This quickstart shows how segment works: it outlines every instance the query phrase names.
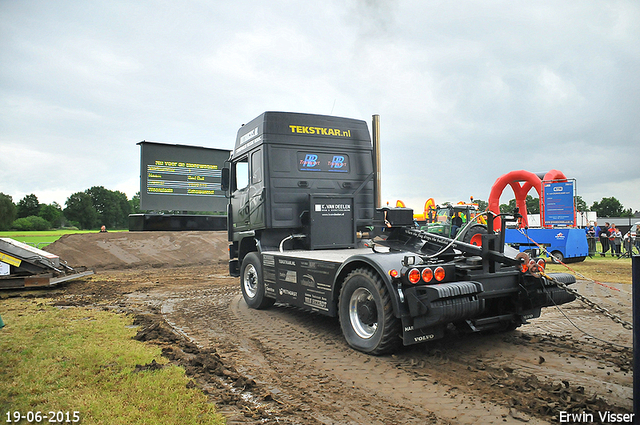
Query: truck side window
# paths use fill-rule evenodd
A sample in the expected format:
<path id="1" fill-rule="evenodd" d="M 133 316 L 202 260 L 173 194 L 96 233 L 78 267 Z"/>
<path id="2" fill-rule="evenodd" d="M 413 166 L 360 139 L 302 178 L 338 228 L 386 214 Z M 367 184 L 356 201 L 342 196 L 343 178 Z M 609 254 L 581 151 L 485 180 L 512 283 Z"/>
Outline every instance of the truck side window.
<path id="1" fill-rule="evenodd" d="M 246 157 L 235 163 L 235 184 L 236 190 L 240 190 L 244 189 L 248 187 L 249 181 L 249 173 L 248 158 Z"/>
<path id="2" fill-rule="evenodd" d="M 254 184 L 258 183 L 262 181 L 262 150 L 257 150 L 256 152 L 252 153 L 251 158 L 251 183 Z"/>

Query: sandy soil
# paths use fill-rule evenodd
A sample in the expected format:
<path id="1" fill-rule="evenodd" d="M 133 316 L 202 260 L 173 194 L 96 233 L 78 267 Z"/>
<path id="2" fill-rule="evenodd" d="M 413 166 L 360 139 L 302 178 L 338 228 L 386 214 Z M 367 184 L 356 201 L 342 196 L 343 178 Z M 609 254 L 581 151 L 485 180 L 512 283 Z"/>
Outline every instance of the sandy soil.
<path id="1" fill-rule="evenodd" d="M 227 242 L 225 232 L 133 232 L 115 234 L 70 235 L 47 248 L 72 265 L 96 268 L 96 276 L 71 281 L 53 291 L 42 294 L 62 306 L 92 306 L 135 314 L 139 330 L 137 339 L 163 346 L 163 355 L 185 368 L 195 384 L 203 390 L 228 418 L 228 423 L 343 424 L 425 424 L 558 423 L 560 412 L 593 413 L 608 411 L 628 414 L 632 408 L 632 332 L 576 302 L 563 306 L 563 310 L 547 309 L 530 324 L 508 333 L 484 335 L 450 335 L 436 342 L 405 348 L 391 356 L 372 357 L 348 348 L 337 320 L 278 304 L 266 311 L 249 310 L 241 297 L 238 280 L 226 275 Z M 583 294 L 631 323 L 631 286 L 611 283 L 618 291 L 582 280 L 575 287 Z"/>
<path id="2" fill-rule="evenodd" d="M 83 266 L 95 270 L 111 270 L 182 267 L 196 265 L 210 265 L 228 261 L 228 245 L 226 232 L 202 232 L 196 231 L 174 232 L 130 232 L 73 234 L 65 235 L 45 249 L 57 255 L 73 267 Z"/>

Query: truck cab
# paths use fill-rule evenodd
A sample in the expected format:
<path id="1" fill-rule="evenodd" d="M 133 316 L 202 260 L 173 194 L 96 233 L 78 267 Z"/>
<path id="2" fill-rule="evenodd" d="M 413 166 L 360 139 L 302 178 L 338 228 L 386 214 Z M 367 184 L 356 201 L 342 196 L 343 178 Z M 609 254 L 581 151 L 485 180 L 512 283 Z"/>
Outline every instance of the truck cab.
<path id="1" fill-rule="evenodd" d="M 228 218 L 230 252 L 235 255 L 230 264 L 230 273 L 237 276 L 242 259 L 248 252 L 264 249 L 278 247 L 282 239 L 291 235 L 305 235 L 293 239 L 288 246 L 304 249 L 339 248 L 353 248 L 357 245 L 355 233 L 372 225 L 374 216 L 372 170 L 372 147 L 366 122 L 352 119 L 285 112 L 265 112 L 239 129 L 235 147 L 229 160 L 230 168 Z M 316 209 L 341 209 L 332 212 L 335 221 L 330 214 L 317 214 Z"/>

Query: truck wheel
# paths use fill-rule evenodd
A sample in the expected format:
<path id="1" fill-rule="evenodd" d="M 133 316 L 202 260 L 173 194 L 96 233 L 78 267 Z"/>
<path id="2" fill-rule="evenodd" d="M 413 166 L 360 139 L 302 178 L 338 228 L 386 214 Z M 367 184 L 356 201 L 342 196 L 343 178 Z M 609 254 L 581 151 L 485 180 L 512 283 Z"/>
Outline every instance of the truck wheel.
<path id="1" fill-rule="evenodd" d="M 350 273 L 345 280 L 341 291 L 339 303 L 339 315 L 342 332 L 348 344 L 355 349 L 367 353 L 377 355 L 389 352 L 396 348 L 400 340 L 400 320 L 394 316 L 390 296 L 381 278 L 373 272 L 362 267 Z"/>
<path id="2" fill-rule="evenodd" d="M 248 306 L 255 309 L 266 309 L 274 304 L 275 299 L 266 297 L 264 282 L 262 277 L 261 264 L 260 259 L 257 253 L 251 252 L 245 256 L 242 264 L 241 273 L 241 287 L 244 299 Z"/>

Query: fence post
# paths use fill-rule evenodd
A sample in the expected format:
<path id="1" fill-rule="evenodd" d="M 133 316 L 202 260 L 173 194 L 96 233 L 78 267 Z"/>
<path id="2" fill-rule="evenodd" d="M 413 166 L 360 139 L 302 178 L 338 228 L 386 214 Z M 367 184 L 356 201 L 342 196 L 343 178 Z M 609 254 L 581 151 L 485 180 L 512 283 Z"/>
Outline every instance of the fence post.
<path id="1" fill-rule="evenodd" d="M 634 369 L 633 378 L 633 405 L 635 415 L 640 415 L 640 335 L 640 326 L 637 325 L 640 323 L 640 255 L 632 255 L 632 299 L 633 321 L 633 343 L 634 361 L 633 365 Z"/>

